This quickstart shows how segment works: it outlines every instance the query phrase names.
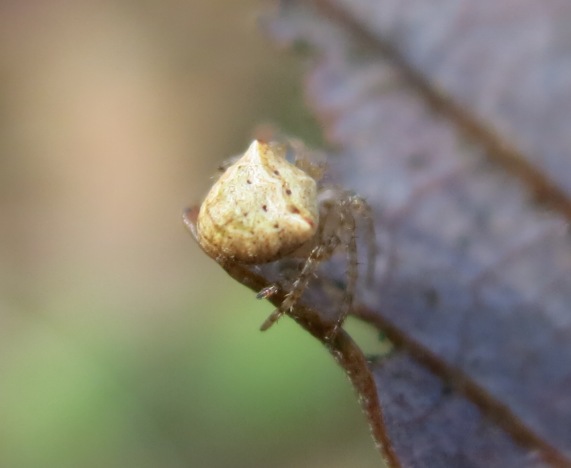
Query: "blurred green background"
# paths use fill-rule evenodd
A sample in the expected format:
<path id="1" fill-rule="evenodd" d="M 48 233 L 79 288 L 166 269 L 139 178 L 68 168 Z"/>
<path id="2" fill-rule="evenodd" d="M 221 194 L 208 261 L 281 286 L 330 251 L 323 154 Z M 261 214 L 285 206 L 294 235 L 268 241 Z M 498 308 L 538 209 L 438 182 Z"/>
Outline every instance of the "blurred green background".
<path id="1" fill-rule="evenodd" d="M 348 381 L 322 347 L 287 318 L 265 334 L 257 329 L 271 309 L 205 257 L 184 230 L 180 218 L 183 207 L 202 198 L 220 161 L 246 148 L 254 125 L 269 121 L 300 137 L 318 142 L 317 128 L 303 107 L 299 60 L 275 49 L 261 33 L 256 20 L 263 4 L 255 1 L 171 0 L 160 1 L 33 0 L 0 2 L 0 338 L 0 467 L 377 467 L 379 460 Z"/>

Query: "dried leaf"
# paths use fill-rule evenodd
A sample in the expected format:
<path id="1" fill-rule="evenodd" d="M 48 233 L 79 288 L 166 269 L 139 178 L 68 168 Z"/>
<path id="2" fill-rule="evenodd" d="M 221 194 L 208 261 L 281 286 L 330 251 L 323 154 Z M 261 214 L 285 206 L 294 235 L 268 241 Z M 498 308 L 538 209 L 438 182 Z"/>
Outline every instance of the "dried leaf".
<path id="1" fill-rule="evenodd" d="M 328 141 L 338 148 L 329 165 L 335 181 L 367 197 L 374 210 L 376 227 L 383 250 L 376 283 L 359 291 L 359 305 L 353 313 L 385 334 L 397 348 L 391 355 L 368 360 L 345 331 L 330 339 L 335 298 L 317 281 L 290 314 L 299 324 L 323 342 L 354 384 L 384 460 L 391 466 L 499 466 L 504 467 L 571 466 L 571 243 L 566 229 L 571 212 L 571 138 L 568 133 L 571 104 L 571 36 L 567 33 L 571 12 L 568 2 L 553 0 L 452 1 L 428 2 L 419 0 L 283 1 L 277 15 L 266 23 L 274 41 L 287 46 L 306 44 L 314 53 L 306 84 L 307 100 L 321 122 Z M 273 283 L 281 271 L 274 264 L 252 268 L 233 262 L 220 262 L 231 276 L 257 292 Z M 334 261 L 320 272 L 332 283 L 344 285 L 343 268 Z M 196 210 L 189 210 L 186 220 L 193 233 Z M 285 297 L 280 289 L 269 299 L 278 306 Z"/>
<path id="2" fill-rule="evenodd" d="M 285 46 L 308 44 L 314 57 L 306 82 L 307 100 L 322 123 L 328 140 L 339 148 L 331 165 L 339 183 L 366 196 L 375 211 L 377 228 L 385 250 L 378 267 L 384 271 L 373 288 L 361 291 L 358 315 L 384 332 L 397 346 L 397 352 L 369 365 L 384 414 L 367 414 L 391 439 L 382 441 L 389 464 L 409 466 L 571 466 L 571 243 L 566 229 L 571 212 L 571 170 L 569 120 L 571 108 L 571 35 L 567 34 L 571 13 L 570 3 L 555 0 L 451 1 L 429 2 L 418 0 L 324 0 L 311 2 L 286 1 L 267 27 L 273 39 Z M 327 269 L 333 280 L 344 281 L 333 269 Z M 317 309 L 324 306 L 315 300 L 310 305 Z"/>

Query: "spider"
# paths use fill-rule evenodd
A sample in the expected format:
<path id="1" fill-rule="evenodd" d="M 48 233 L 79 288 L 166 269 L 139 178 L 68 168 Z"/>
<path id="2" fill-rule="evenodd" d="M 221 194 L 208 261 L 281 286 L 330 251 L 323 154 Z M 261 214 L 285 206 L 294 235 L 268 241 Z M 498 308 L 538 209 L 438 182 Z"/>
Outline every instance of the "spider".
<path id="1" fill-rule="evenodd" d="M 282 288 L 287 292 L 280 306 L 262 324 L 261 329 L 266 330 L 284 314 L 293 310 L 323 261 L 328 260 L 338 249 L 344 249 L 347 257 L 346 286 L 333 333 L 340 327 L 352 308 L 359 273 L 356 236 L 358 221 L 362 220 L 365 227 L 368 250 L 367 280 L 372 282 L 376 252 L 375 234 L 370 207 L 363 198 L 350 191 L 326 185 L 321 182 L 325 166 L 311 161 L 301 143 L 292 141 L 287 144 L 254 140 L 242 157 L 232 159 L 220 168 L 224 171 L 211 188 L 200 207 L 196 221 L 185 214 L 184 221 L 206 253 L 220 263 L 237 262 L 247 265 L 260 265 L 287 259 L 299 260 L 300 268 L 288 277 L 261 290 L 256 297 L 269 298 Z M 294 156 L 293 164 L 287 160 L 288 153 Z"/>

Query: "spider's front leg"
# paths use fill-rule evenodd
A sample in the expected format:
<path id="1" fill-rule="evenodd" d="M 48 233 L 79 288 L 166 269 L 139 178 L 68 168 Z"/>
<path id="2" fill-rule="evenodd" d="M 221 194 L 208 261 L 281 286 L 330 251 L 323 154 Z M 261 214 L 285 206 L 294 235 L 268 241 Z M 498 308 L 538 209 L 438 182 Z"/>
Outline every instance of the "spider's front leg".
<path id="1" fill-rule="evenodd" d="M 339 243 L 338 237 L 334 235 L 325 236 L 325 227 L 333 208 L 333 204 L 327 201 L 321 204 L 321 213 L 320 220 L 317 231 L 315 235 L 315 244 L 306 258 L 301 271 L 291 286 L 282 304 L 276 309 L 272 313 L 263 323 L 260 328 L 263 332 L 268 329 L 284 314 L 291 311 L 302 295 L 322 260 L 329 258 Z M 280 288 L 278 284 L 273 284 L 259 291 L 257 298 L 267 298 L 276 293 Z"/>
<path id="2" fill-rule="evenodd" d="M 378 253 L 378 249 L 376 241 L 374 221 L 373 220 L 372 208 L 364 198 L 354 194 L 350 194 L 350 209 L 354 217 L 358 216 L 364 225 L 365 233 L 365 240 L 367 247 L 367 267 L 366 280 L 368 286 L 372 286 L 374 280 L 376 264 L 376 260 Z"/>
<path id="3" fill-rule="evenodd" d="M 321 262 L 330 257 L 333 252 L 339 244 L 340 240 L 336 235 L 332 235 L 324 242 L 320 242 L 312 249 L 305 262 L 301 272 L 294 282 L 281 305 L 264 321 L 260 328 L 263 332 L 268 329 L 284 314 L 293 309 L 307 287 L 311 279 Z M 264 288 L 257 296 L 264 295 L 273 291 L 273 284 L 267 288 Z"/>
<path id="4" fill-rule="evenodd" d="M 274 295 L 280 290 L 279 285 L 274 283 L 268 286 L 267 286 L 258 292 L 256 296 L 257 299 L 268 299 Z"/>
<path id="5" fill-rule="evenodd" d="M 346 273 L 346 286 L 341 307 L 334 327 L 330 335 L 333 338 L 351 311 L 355 294 L 358 275 L 358 258 L 356 236 L 356 223 L 352 206 L 354 196 L 349 194 L 340 204 L 339 217 L 339 235 L 344 241 L 345 245 L 347 262 Z"/>
<path id="6" fill-rule="evenodd" d="M 330 335 L 332 339 L 352 310 L 355 296 L 359 271 L 358 267 L 357 224 L 356 218 L 360 217 L 365 224 L 366 231 L 367 253 L 367 282 L 370 286 L 374 278 L 374 273 L 377 251 L 374 227 L 370 206 L 365 199 L 351 192 L 344 192 L 339 205 L 339 236 L 346 250 L 346 287 L 344 293 L 342 305 L 335 325 Z"/>

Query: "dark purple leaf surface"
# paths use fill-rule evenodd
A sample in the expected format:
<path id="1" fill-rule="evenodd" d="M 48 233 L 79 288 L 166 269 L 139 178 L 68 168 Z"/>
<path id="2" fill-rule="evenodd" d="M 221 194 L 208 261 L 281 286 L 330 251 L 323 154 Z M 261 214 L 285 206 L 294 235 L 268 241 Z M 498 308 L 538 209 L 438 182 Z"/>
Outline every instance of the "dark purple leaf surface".
<path id="1" fill-rule="evenodd" d="M 373 207 L 381 251 L 376 285 L 360 292 L 357 315 L 385 332 L 397 346 L 397 352 L 369 365 L 384 415 L 367 415 L 385 427 L 396 458 L 388 461 L 393 465 L 428 467 L 436 466 L 571 466 L 571 244 L 567 229 L 571 207 L 571 4 L 563 1 L 500 1 L 342 0 L 337 1 L 283 2 L 279 13 L 266 24 L 270 34 L 281 45 L 307 44 L 313 51 L 306 81 L 307 100 L 322 124 L 328 141 L 338 147 L 330 167 L 340 183 L 367 197 Z"/>

